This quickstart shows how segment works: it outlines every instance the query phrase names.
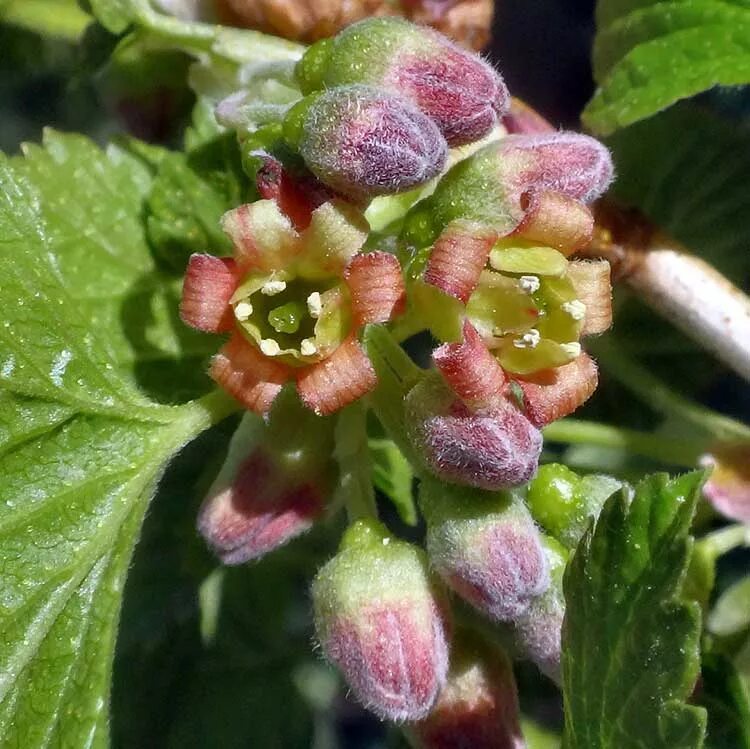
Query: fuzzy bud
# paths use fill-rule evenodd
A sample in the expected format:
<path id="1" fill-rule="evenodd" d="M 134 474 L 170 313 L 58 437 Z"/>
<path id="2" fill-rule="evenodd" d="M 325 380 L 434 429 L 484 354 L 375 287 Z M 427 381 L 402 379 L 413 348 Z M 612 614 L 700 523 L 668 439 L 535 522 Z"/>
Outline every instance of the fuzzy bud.
<path id="1" fill-rule="evenodd" d="M 332 422 L 316 417 L 302 406 L 293 391 L 287 390 L 277 398 L 266 422 L 256 415 L 247 413 L 233 436 L 225 463 L 205 499 L 198 518 L 198 530 L 224 564 L 240 564 L 260 557 L 308 530 L 321 514 L 332 483 Z"/>
<path id="2" fill-rule="evenodd" d="M 513 621 L 523 614 L 535 600 L 545 592 L 550 583 L 548 568 L 539 532 L 523 502 L 511 493 L 484 493 L 456 487 L 446 487 L 432 478 L 422 482 L 420 501 L 427 523 L 427 550 L 431 563 L 449 587 L 475 607 L 496 621 Z"/>
<path id="3" fill-rule="evenodd" d="M 473 410 L 458 398 L 437 373 L 426 377 L 411 390 L 406 399 L 406 423 L 409 436 L 429 470 L 444 481 L 491 490 L 505 489 L 525 483 L 535 472 L 542 446 L 542 435 L 508 399 L 499 398 L 485 408 Z"/>
<path id="4" fill-rule="evenodd" d="M 447 632 L 442 606 L 430 577 L 423 553 L 414 546 L 391 537 L 383 527 L 374 522 L 358 521 L 346 532 L 340 552 L 320 570 L 313 581 L 312 592 L 317 637 L 327 658 L 338 667 L 358 700 L 381 718 L 394 721 L 412 721 L 422 719 L 429 713 L 445 681 L 448 662 Z"/>
<path id="5" fill-rule="evenodd" d="M 533 600 L 527 610 L 514 621 L 515 638 L 518 648 L 546 675 L 559 685 L 561 678 L 561 651 L 562 629 L 565 612 L 565 601 L 563 591 L 563 575 L 567 561 L 567 552 L 551 538 L 542 536 L 547 564 L 550 576 L 550 583 L 544 594 Z"/>
<path id="6" fill-rule="evenodd" d="M 426 719 L 410 728 L 410 736 L 418 749 L 460 749 L 465 746 L 474 749 L 524 749 L 525 745 L 520 729 L 518 697 L 511 663 L 506 654 L 498 648 L 485 642 L 475 631 L 459 631 L 454 639 L 451 651 L 451 663 L 447 682 L 434 709 Z"/>
<path id="7" fill-rule="evenodd" d="M 353 85 L 333 89 L 305 101 L 291 112 L 285 123 L 285 131 L 290 142 L 297 147 L 310 170 L 324 183 L 338 192 L 353 199 L 364 201 L 378 195 L 398 193 L 421 185 L 438 175 L 444 167 L 447 156 L 447 144 L 434 122 L 404 98 L 362 85 Z"/>
<path id="8" fill-rule="evenodd" d="M 392 18 L 363 20 L 309 50 L 297 67 L 297 75 L 304 93 L 353 84 L 364 84 L 395 93 L 407 98 L 436 123 L 448 143 L 453 146 L 469 143 L 481 139 L 494 127 L 508 108 L 509 95 L 501 76 L 478 56 L 459 47 L 434 30 Z"/>
<path id="9" fill-rule="evenodd" d="M 605 191 L 612 179 L 614 168 L 607 148 L 591 137 L 570 132 L 550 134 L 528 135 L 511 135 L 486 145 L 467 158 L 457 163 L 440 181 L 433 195 L 417 204 L 408 214 L 405 225 L 405 241 L 418 246 L 425 246 L 433 243 L 445 227 L 455 220 L 473 221 L 495 230 L 499 236 L 506 236 L 521 228 L 525 218 L 531 220 L 534 235 L 543 227 L 546 244 L 558 245 L 549 226 L 552 219 L 559 220 L 559 205 L 548 196 L 540 202 L 540 194 L 557 193 L 573 201 L 589 203 Z M 590 216 L 584 211 L 568 211 L 565 224 L 561 229 L 561 242 L 579 244 L 591 229 Z"/>

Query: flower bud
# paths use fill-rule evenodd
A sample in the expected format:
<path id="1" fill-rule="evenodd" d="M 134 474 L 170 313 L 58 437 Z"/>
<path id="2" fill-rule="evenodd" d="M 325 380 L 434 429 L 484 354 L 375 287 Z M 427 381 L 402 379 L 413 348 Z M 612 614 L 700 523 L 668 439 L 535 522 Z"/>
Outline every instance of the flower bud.
<path id="1" fill-rule="evenodd" d="M 432 479 L 423 480 L 420 499 L 427 523 L 427 550 L 431 563 L 449 587 L 475 607 L 496 621 L 513 621 L 525 612 L 534 600 L 544 593 L 550 583 L 548 567 L 539 532 L 523 502 L 511 493 L 484 493 L 456 487 L 448 487 Z"/>
<path id="2" fill-rule="evenodd" d="M 304 92 L 364 83 L 406 97 L 436 123 L 448 143 L 452 146 L 473 142 L 485 136 L 507 110 L 509 95 L 500 75 L 479 57 L 459 47 L 434 30 L 392 18 L 362 20 L 332 38 L 315 46 L 303 57 L 297 68 L 297 77 Z"/>
<path id="3" fill-rule="evenodd" d="M 296 146 L 311 171 L 325 184 L 344 195 L 356 200 L 367 200 L 378 195 L 402 192 L 423 184 L 439 174 L 444 167 L 447 156 L 447 145 L 436 124 L 405 98 L 361 84 L 336 88 L 305 101 L 290 113 L 285 124 L 285 131 L 291 143 Z"/>
<path id="4" fill-rule="evenodd" d="M 213 550 L 226 565 L 240 564 L 259 557 L 306 531 L 321 514 L 332 483 L 332 422 L 315 416 L 302 406 L 293 391 L 287 390 L 277 398 L 266 422 L 254 414 L 246 413 L 231 442 L 226 460 L 217 478 L 209 491 L 199 514 L 198 529 Z"/>
<path id="5" fill-rule="evenodd" d="M 407 242 L 419 246 L 431 245 L 447 225 L 456 220 L 479 222 L 504 237 L 516 231 L 531 211 L 534 235 L 544 226 L 546 244 L 552 240 L 545 212 L 550 211 L 559 222 L 559 201 L 550 201 L 549 196 L 542 200 L 538 195 L 552 192 L 582 203 L 589 203 L 605 191 L 612 179 L 614 168 L 607 148 L 591 137 L 570 132 L 534 135 L 511 135 L 483 147 L 451 168 L 440 181 L 433 195 L 417 204 L 407 216 L 404 237 Z M 577 244 L 591 227 L 587 213 L 571 210 L 562 233 Z"/>
<path id="6" fill-rule="evenodd" d="M 406 426 L 411 440 L 429 470 L 444 481 L 491 490 L 505 489 L 527 482 L 535 472 L 542 446 L 542 435 L 511 402 L 504 398 L 499 398 L 486 407 L 474 410 L 458 399 L 436 372 L 422 379 L 406 397 Z"/>
<path id="7" fill-rule="evenodd" d="M 623 486 L 622 482 L 612 477 L 604 475 L 589 475 L 581 477 L 564 465 L 551 463 L 540 466 L 537 474 L 528 485 L 527 503 L 532 514 L 545 530 L 564 546 L 570 549 L 575 548 L 592 519 L 598 516 L 605 501 Z"/>
<path id="8" fill-rule="evenodd" d="M 418 749 L 460 749 L 465 746 L 474 749 L 524 749 L 525 745 L 520 729 L 518 697 L 511 664 L 506 654 L 498 648 L 482 640 L 477 632 L 465 630 L 457 633 L 452 644 L 450 669 L 447 682 L 440 695 L 436 706 L 427 718 L 411 727 L 410 736 Z"/>
<path id="9" fill-rule="evenodd" d="M 317 637 L 327 658 L 338 667 L 357 698 L 362 704 L 382 718 L 394 721 L 412 721 L 422 719 L 429 713 L 446 678 L 448 659 L 447 633 L 443 610 L 422 552 L 414 546 L 391 537 L 383 527 L 373 522 L 360 521 L 347 530 L 340 552 L 320 570 L 313 581 L 312 592 Z"/>
<path id="10" fill-rule="evenodd" d="M 565 611 L 565 603 L 563 591 L 563 575 L 567 559 L 567 552 L 551 538 L 542 536 L 550 579 L 549 587 L 542 595 L 532 601 L 529 607 L 514 621 L 515 638 L 518 648 L 546 675 L 559 685 L 561 677 L 561 650 L 562 628 Z"/>

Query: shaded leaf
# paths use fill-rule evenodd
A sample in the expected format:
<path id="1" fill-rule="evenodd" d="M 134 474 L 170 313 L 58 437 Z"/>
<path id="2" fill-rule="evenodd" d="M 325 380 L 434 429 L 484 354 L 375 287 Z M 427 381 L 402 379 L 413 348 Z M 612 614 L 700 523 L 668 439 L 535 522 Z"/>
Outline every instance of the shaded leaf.
<path id="1" fill-rule="evenodd" d="M 705 747 L 711 749 L 750 749 L 750 705 L 747 692 L 731 662 L 723 656 L 707 652 L 703 657 L 701 673 L 701 683 L 698 695 L 698 703 L 706 708 L 708 716 L 708 728 Z"/>

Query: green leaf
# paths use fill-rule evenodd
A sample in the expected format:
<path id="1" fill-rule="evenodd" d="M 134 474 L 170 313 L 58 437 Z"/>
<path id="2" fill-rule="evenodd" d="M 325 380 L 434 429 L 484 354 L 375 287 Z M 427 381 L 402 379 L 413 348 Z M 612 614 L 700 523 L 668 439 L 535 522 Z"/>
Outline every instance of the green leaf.
<path id="1" fill-rule="evenodd" d="M 618 174 L 614 187 L 615 195 L 624 202 L 637 206 L 662 229 L 677 238 L 739 283 L 743 282 L 750 265 L 747 249 L 750 245 L 750 224 L 747 220 L 747 185 L 750 180 L 750 131 L 729 123 L 710 111 L 691 103 L 682 103 L 657 116 L 620 131 L 606 141 L 613 151 Z"/>
<path id="2" fill-rule="evenodd" d="M 370 438 L 369 445 L 373 468 L 373 482 L 376 488 L 382 492 L 391 500 L 403 522 L 412 526 L 417 524 L 417 515 L 413 492 L 414 472 L 410 464 L 395 444 L 390 439 L 376 439 Z"/>
<path id="3" fill-rule="evenodd" d="M 599 28 L 594 47 L 594 72 L 599 88 L 583 114 L 583 122 L 595 133 L 603 135 L 652 115 L 681 99 L 689 97 L 718 85 L 731 86 L 750 82 L 750 4 L 745 0 L 663 0 L 659 2 L 608 2 L 604 1 L 599 10 Z"/>
<path id="4" fill-rule="evenodd" d="M 138 386 L 137 366 L 145 352 L 132 326 L 140 324 L 127 302 L 144 287 L 153 292 L 153 268 L 139 218 L 150 177 L 134 159 L 115 149 L 105 153 L 83 138 L 47 134 L 44 148 L 27 147 L 25 160 L 0 158 L 0 301 L 4 310 L 0 336 L 0 476 L 3 488 L 0 518 L 0 704 L 0 743 L 7 747 L 107 746 L 110 672 L 122 587 L 142 517 L 167 460 L 190 439 L 231 408 L 224 400 L 175 407 L 154 404 Z M 158 321 L 145 328 L 159 340 L 177 342 L 173 332 L 163 330 Z"/>
<path id="5" fill-rule="evenodd" d="M 211 141 L 188 153 L 168 152 L 160 161 L 153 188 L 148 200 L 148 233 L 156 255 L 167 267 L 182 273 L 192 252 L 208 252 L 216 255 L 229 254 L 232 245 L 221 230 L 220 219 L 224 213 L 248 198 L 249 182 L 241 167 L 239 150 L 234 134 L 227 134 Z"/>
<path id="6" fill-rule="evenodd" d="M 698 703 L 707 709 L 708 717 L 708 730 L 705 745 L 706 749 L 750 749 L 750 705 L 747 691 L 731 662 L 726 657 L 708 652 L 703 657 L 701 673 L 701 684 L 698 696 Z"/>
<path id="7" fill-rule="evenodd" d="M 680 601 L 680 590 L 689 559 L 692 540 L 688 534 L 703 476 L 694 472 L 669 481 L 665 475 L 653 475 L 639 484 L 629 507 L 624 493 L 613 496 L 606 504 L 594 529 L 588 530 L 566 570 L 564 584 L 567 605 L 563 636 L 563 671 L 566 749 L 691 749 L 701 747 L 705 728 L 705 711 L 686 704 L 698 676 L 700 620 L 698 605 Z"/>

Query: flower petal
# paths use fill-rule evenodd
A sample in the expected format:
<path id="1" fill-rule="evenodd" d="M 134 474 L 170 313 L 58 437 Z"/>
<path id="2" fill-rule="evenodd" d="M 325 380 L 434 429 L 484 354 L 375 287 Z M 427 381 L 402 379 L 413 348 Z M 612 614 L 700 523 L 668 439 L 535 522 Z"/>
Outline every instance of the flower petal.
<path id="1" fill-rule="evenodd" d="M 341 275 L 348 261 L 363 247 L 368 235 L 368 225 L 361 211 L 354 206 L 342 200 L 335 200 L 324 203 L 313 211 L 310 224 L 301 237 L 301 250 L 297 265 L 298 274 L 308 279 L 323 278 Z"/>
<path id="2" fill-rule="evenodd" d="M 558 368 L 545 370 L 525 380 L 513 380 L 523 392 L 523 401 L 527 417 L 535 426 L 540 427 L 571 413 L 584 403 L 595 392 L 598 382 L 598 374 L 595 362 L 586 353 L 582 353 L 573 361 Z"/>
<path id="3" fill-rule="evenodd" d="M 235 334 L 213 359 L 209 373 L 212 378 L 231 395 L 250 410 L 260 414 L 266 413 L 282 387 L 290 378 L 290 371 L 288 367 L 265 356 L 239 334 Z"/>
<path id="4" fill-rule="evenodd" d="M 586 311 L 581 332 L 582 336 L 602 333 L 612 326 L 612 290 L 610 278 L 610 263 L 606 260 L 583 261 L 577 260 L 568 263 L 568 275 L 575 288 L 577 298 L 586 306 Z"/>
<path id="5" fill-rule="evenodd" d="M 237 285 L 238 277 L 235 261 L 229 258 L 220 258 L 206 254 L 192 254 L 189 260 L 183 284 L 183 292 L 180 307 L 180 318 L 188 325 L 199 330 L 216 333 L 227 331 L 231 329 L 234 319 L 229 303 Z"/>
<path id="6" fill-rule="evenodd" d="M 726 517 L 750 525 L 750 449 L 746 444 L 737 446 L 721 446 L 710 455 L 702 456 L 700 463 L 705 466 L 712 466 L 713 470 L 703 489 L 704 494 L 718 512 Z"/>
<path id="7" fill-rule="evenodd" d="M 501 395 L 506 381 L 505 373 L 488 349 L 472 324 L 467 321 L 464 324 L 464 341 L 460 343 L 449 343 L 441 346 L 433 353 L 433 360 L 451 388 L 462 401 L 471 408 L 489 405 Z"/>
<path id="8" fill-rule="evenodd" d="M 320 415 L 333 413 L 363 396 L 375 387 L 377 381 L 374 370 L 368 358 L 357 340 L 353 338 L 349 338 L 341 344 L 331 356 L 324 360 L 299 371 L 297 378 L 297 388 L 303 403 Z"/>
<path id="9" fill-rule="evenodd" d="M 379 251 L 356 255 L 349 263 L 344 276 L 350 290 L 352 307 L 356 324 L 361 325 L 388 321 L 404 310 L 406 292 L 399 261 L 395 256 L 386 252 Z"/>
<path id="10" fill-rule="evenodd" d="M 478 223 L 457 220 L 448 224 L 434 245 L 424 275 L 424 281 L 435 286 L 450 295 L 466 303 L 479 281 L 480 274 L 485 265 L 493 245 L 497 239 L 497 233 Z"/>
<path id="11" fill-rule="evenodd" d="M 284 269 L 290 259 L 299 251 L 298 242 L 299 236 L 293 227 L 289 218 L 283 214 L 274 200 L 260 200 L 253 203 L 240 205 L 222 216 L 222 228 L 232 241 L 234 246 L 234 257 L 242 268 L 256 268 L 267 272 Z"/>
<path id="12" fill-rule="evenodd" d="M 562 193 L 546 190 L 532 190 L 522 195 L 521 204 L 525 211 L 524 218 L 513 233 L 527 239 L 547 245 L 560 251 L 567 256 L 587 245 L 592 240 L 594 221 L 591 211 L 582 203 Z"/>

